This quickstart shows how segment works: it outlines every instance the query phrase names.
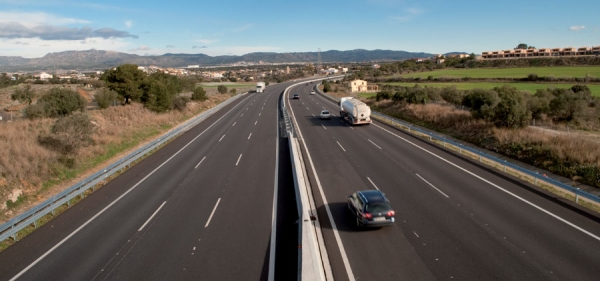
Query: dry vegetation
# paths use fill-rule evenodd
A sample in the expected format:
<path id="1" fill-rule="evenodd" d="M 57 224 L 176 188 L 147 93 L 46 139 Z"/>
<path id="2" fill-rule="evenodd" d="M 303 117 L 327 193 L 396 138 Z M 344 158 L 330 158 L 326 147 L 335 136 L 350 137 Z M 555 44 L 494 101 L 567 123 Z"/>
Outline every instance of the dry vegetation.
<path id="1" fill-rule="evenodd" d="M 40 145 L 37 137 L 48 132 L 54 121 L 53 119 L 29 120 L 18 117 L 12 122 L 0 121 L 0 192 L 0 220 L 4 221 L 59 192 L 94 172 L 95 167 L 103 167 L 146 143 L 156 136 L 167 131 L 186 120 L 229 98 L 229 94 L 221 95 L 216 93 L 216 89 L 207 89 L 209 100 L 200 103 L 191 101 L 184 111 L 173 110 L 163 114 L 157 114 L 146 109 L 140 104 L 110 107 L 103 110 L 97 110 L 91 98 L 94 93 L 78 87 L 78 92 L 90 101 L 87 111 L 96 126 L 93 145 L 83 148 L 77 156 L 77 166 L 73 169 L 68 169 L 59 162 L 59 154 Z M 5 97 L 15 90 L 10 88 L 0 91 L 1 108 L 15 107 L 15 103 Z M 47 89 L 36 88 L 36 92 L 41 93 Z"/>
<path id="2" fill-rule="evenodd" d="M 554 129 L 532 126 L 521 129 L 500 129 L 487 122 L 473 119 L 470 113 L 450 105 L 432 104 L 421 105 L 397 103 L 389 100 L 376 102 L 370 101 L 371 106 L 382 112 L 438 131 L 487 149 L 501 154 L 570 178 L 574 181 L 580 181 L 585 174 L 593 176 L 600 165 L 600 140 L 596 134 L 589 132 L 556 130 L 559 126 L 554 125 Z M 600 179 L 596 177 L 595 182 L 585 183 L 597 187 L 600 183 Z M 541 124 L 550 124 L 550 121 L 542 120 Z"/>

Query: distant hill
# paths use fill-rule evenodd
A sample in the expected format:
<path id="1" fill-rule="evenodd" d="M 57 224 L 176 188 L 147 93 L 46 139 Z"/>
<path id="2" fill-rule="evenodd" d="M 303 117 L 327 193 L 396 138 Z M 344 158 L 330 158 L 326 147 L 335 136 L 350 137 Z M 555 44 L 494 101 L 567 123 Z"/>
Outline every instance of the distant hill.
<path id="1" fill-rule="evenodd" d="M 105 69 L 127 63 L 145 66 L 150 65 L 165 67 L 185 67 L 189 65 L 212 66 L 246 62 L 247 63 L 316 63 L 318 59 L 318 52 L 304 52 L 284 53 L 262 52 L 251 53 L 239 56 L 217 56 L 213 57 L 203 54 L 173 54 L 169 53 L 158 56 L 142 56 L 111 51 L 96 50 L 70 51 L 50 53 L 41 58 L 29 58 L 0 56 L 0 72 L 22 70 L 71 69 Z M 358 50 L 341 51 L 333 50 L 321 52 L 322 61 L 328 63 L 341 63 L 364 62 L 389 61 L 403 60 L 413 58 L 422 58 L 433 57 L 431 53 L 382 50 L 370 50 L 356 49 Z"/>

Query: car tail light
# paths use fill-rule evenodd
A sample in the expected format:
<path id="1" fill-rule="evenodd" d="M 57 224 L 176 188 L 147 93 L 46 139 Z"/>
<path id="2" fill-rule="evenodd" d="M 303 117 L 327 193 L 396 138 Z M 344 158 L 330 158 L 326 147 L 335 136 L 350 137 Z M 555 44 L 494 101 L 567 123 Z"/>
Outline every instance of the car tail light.
<path id="1" fill-rule="evenodd" d="M 394 216 L 395 216 L 395 211 L 391 210 L 386 214 L 391 217 Z"/>
<path id="2" fill-rule="evenodd" d="M 368 219 L 372 219 L 372 214 L 369 213 L 365 213 L 364 216 L 364 218 Z"/>

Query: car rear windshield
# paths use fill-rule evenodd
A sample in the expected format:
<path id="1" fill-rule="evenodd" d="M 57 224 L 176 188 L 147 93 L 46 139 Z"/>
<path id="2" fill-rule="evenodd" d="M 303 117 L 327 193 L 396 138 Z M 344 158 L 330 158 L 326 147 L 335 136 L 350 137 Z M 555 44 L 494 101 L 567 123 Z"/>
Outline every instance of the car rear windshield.
<path id="1" fill-rule="evenodd" d="M 371 203 L 373 204 L 368 204 L 366 207 L 366 211 L 369 212 L 375 213 L 380 212 L 386 212 L 390 210 L 391 208 L 389 204 L 387 203 Z"/>

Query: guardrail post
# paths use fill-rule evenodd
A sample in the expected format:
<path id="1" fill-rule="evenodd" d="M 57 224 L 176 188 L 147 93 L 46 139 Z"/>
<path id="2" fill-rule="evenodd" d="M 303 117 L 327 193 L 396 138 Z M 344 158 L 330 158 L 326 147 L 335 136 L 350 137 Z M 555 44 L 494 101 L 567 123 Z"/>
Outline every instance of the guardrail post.
<path id="1" fill-rule="evenodd" d="M 536 172 L 536 176 L 534 181 L 534 185 L 536 185 L 537 187 L 538 175 L 537 177 L 538 173 L 539 172 Z"/>
<path id="2" fill-rule="evenodd" d="M 482 155 L 482 151 L 480 151 L 479 158 L 479 162 L 481 162 L 482 157 L 481 153 Z"/>
<path id="3" fill-rule="evenodd" d="M 458 144 L 460 145 L 459 148 L 459 154 L 462 154 L 462 144 Z"/>
<path id="4" fill-rule="evenodd" d="M 503 171 L 506 172 L 506 162 L 508 161 L 504 160 L 504 167 Z"/>
<path id="5" fill-rule="evenodd" d="M 577 191 L 575 193 L 575 201 L 578 205 L 579 204 L 578 199 L 578 192 L 580 189 L 581 188 L 577 188 Z"/>

